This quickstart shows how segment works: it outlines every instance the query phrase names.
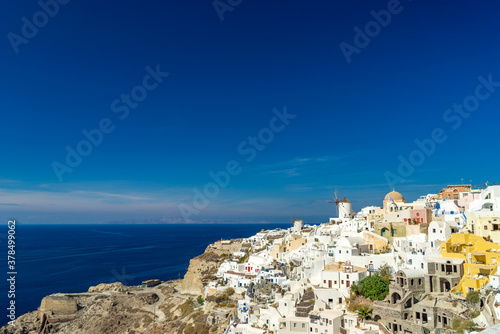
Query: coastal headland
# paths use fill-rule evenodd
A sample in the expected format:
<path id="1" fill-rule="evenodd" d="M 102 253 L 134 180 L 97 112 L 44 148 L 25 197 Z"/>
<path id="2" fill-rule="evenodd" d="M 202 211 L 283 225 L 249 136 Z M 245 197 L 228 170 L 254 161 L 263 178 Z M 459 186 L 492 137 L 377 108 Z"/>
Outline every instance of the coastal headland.
<path id="1" fill-rule="evenodd" d="M 215 243 L 208 246 L 204 253 L 192 259 L 184 279 L 167 281 L 152 287 L 126 286 L 119 282 L 94 286 L 90 287 L 87 292 L 75 293 L 57 293 L 45 297 L 37 310 L 22 315 L 15 320 L 13 325 L 6 325 L 0 329 L 0 334 L 62 333 L 73 334 L 112 334 L 125 333 L 129 334 L 152 333 L 223 333 L 231 317 L 235 314 L 238 295 L 213 297 L 211 301 L 204 301 L 202 306 L 197 297 L 203 295 L 204 287 L 217 271 L 223 260 L 229 258 L 239 244 L 234 242 L 229 246 Z M 207 319 L 216 314 L 224 314 L 228 316 L 223 320 L 218 318 L 217 323 L 210 325 Z"/>

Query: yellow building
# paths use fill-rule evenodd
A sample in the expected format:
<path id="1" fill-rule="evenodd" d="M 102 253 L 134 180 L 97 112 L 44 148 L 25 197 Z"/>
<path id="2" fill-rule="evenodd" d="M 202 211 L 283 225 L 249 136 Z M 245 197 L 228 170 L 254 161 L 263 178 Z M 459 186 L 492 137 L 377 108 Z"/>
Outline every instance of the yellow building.
<path id="1" fill-rule="evenodd" d="M 276 260 L 281 260 L 280 254 L 295 250 L 299 248 L 304 245 L 305 245 L 306 241 L 306 239 L 300 235 L 295 234 L 291 234 L 291 235 L 278 244 L 273 244 L 273 248 L 270 252 L 270 256 Z"/>
<path id="2" fill-rule="evenodd" d="M 363 238 L 365 242 L 369 245 L 369 254 L 378 253 L 390 247 L 388 240 L 388 239 L 385 238 L 372 232 L 367 231 L 363 231 Z"/>
<path id="3" fill-rule="evenodd" d="M 496 243 L 500 243 L 500 221 L 499 212 L 495 211 L 489 211 L 485 210 L 483 211 L 471 211 L 467 218 L 467 228 L 470 232 Z"/>
<path id="4" fill-rule="evenodd" d="M 458 258 L 464 260 L 464 274 L 459 284 L 452 288 L 451 292 L 466 294 L 470 291 L 474 290 L 478 290 L 488 284 L 490 275 L 496 274 L 498 264 L 500 263 L 500 245 L 495 243 L 486 241 L 482 237 L 472 234 L 455 233 L 446 242 L 441 244 L 441 256 L 447 258 Z"/>

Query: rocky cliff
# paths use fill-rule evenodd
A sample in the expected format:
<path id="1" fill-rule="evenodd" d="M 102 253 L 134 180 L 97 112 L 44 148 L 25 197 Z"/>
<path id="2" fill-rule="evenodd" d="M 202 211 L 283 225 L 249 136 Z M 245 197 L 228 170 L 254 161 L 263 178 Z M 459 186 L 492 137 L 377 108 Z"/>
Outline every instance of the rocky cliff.
<path id="1" fill-rule="evenodd" d="M 6 325 L 0 329 L 0 334 L 39 334 L 43 333 L 80 334 L 131 334 L 154 333 L 162 334 L 169 333 L 188 334 L 195 333 L 206 334 L 210 333 L 217 334 L 223 333 L 229 322 L 230 317 L 235 315 L 235 302 L 211 302 L 200 306 L 196 297 L 203 294 L 204 286 L 213 276 L 225 258 L 229 257 L 233 250 L 239 248 L 238 244 L 220 245 L 216 243 L 207 247 L 205 253 L 191 260 L 189 268 L 183 280 L 169 281 L 152 288 L 127 287 L 119 283 L 97 285 L 89 288 L 88 293 L 56 294 L 45 297 L 37 310 L 21 316 L 14 321 L 15 325 Z"/>
<path id="2" fill-rule="evenodd" d="M 209 245 L 203 254 L 190 260 L 190 264 L 188 270 L 181 283 L 180 288 L 181 293 L 196 296 L 204 294 L 204 287 L 209 281 L 213 279 L 213 275 L 216 274 L 218 269 L 224 260 L 229 258 L 232 253 L 240 249 L 242 245 L 241 243 L 233 242 L 227 244 L 217 243 Z"/>

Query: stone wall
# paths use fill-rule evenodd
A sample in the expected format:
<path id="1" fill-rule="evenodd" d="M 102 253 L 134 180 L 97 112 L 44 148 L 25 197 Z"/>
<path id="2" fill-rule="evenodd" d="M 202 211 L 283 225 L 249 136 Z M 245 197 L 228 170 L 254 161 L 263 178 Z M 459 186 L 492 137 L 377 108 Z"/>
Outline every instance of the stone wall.
<path id="1" fill-rule="evenodd" d="M 73 298 L 65 296 L 48 296 L 43 298 L 39 309 L 40 311 L 49 315 L 67 315 L 74 314 L 78 309 L 76 301 Z"/>

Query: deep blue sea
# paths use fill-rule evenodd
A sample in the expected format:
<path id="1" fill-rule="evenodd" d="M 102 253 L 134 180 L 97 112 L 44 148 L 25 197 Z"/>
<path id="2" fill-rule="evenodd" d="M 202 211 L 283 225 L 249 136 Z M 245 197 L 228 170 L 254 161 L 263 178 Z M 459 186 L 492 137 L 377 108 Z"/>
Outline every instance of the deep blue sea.
<path id="1" fill-rule="evenodd" d="M 182 278 L 188 267 L 190 259 L 202 253 L 209 244 L 221 239 L 248 237 L 265 228 L 288 228 L 290 224 L 216 224 L 204 225 L 195 225 L 16 225 L 16 316 L 35 310 L 44 296 L 58 292 L 86 292 L 91 285 L 120 281 L 126 285 L 139 285 L 143 280 L 156 278 L 162 280 Z M 7 258 L 6 230 L 2 230 L 0 244 L 4 257 L 5 276 L 0 286 L 2 298 L 2 311 L 8 307 Z M 4 325 L 8 320 L 4 310 L 0 325 Z"/>

